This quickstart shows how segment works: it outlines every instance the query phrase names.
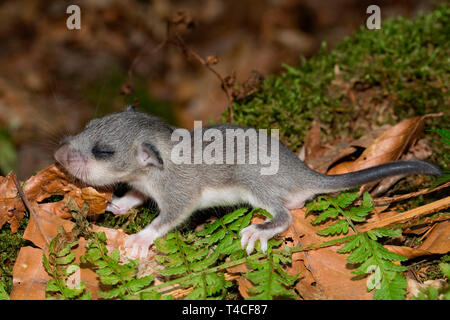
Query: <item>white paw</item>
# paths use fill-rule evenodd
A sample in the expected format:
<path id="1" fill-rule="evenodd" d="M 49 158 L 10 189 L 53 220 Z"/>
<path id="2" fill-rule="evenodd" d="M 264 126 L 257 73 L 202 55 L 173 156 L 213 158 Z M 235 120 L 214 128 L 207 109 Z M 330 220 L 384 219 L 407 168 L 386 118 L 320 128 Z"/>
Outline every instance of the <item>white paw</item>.
<path id="1" fill-rule="evenodd" d="M 107 211 L 111 212 L 116 215 L 122 215 L 126 214 L 129 210 L 131 208 L 125 207 L 123 207 L 116 204 L 114 204 L 114 202 L 107 204 L 106 211 Z"/>
<path id="2" fill-rule="evenodd" d="M 268 240 L 270 240 L 276 233 L 269 229 L 267 230 L 261 230 L 256 227 L 256 225 L 251 225 L 241 230 L 240 234 L 241 238 L 241 248 L 246 250 L 247 254 L 249 255 L 254 251 L 255 243 L 258 239 L 260 242 L 261 250 L 265 253 L 267 250 L 268 244 Z"/>
<path id="3" fill-rule="evenodd" d="M 130 235 L 125 242 L 125 249 L 128 257 L 134 259 L 138 258 L 143 259 L 147 258 L 149 249 L 152 244 L 157 237 L 156 233 L 149 230 L 143 230 L 136 234 Z"/>
<path id="4" fill-rule="evenodd" d="M 140 193 L 136 191 L 129 191 L 122 197 L 113 197 L 112 202 L 107 205 L 106 211 L 109 211 L 117 215 L 122 215 L 127 213 L 131 209 L 142 204 L 146 200 L 145 196 Z"/>

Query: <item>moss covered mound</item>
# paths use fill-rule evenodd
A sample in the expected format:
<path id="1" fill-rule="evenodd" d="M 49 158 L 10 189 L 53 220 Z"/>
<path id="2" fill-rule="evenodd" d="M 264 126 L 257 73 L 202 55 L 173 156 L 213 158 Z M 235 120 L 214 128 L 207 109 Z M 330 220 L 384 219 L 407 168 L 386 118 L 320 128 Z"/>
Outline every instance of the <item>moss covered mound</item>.
<path id="1" fill-rule="evenodd" d="M 332 52 L 327 52 L 325 43 L 320 53 L 308 60 L 303 59 L 301 65 L 297 67 L 284 65 L 286 71 L 281 74 L 269 76 L 258 92 L 246 99 L 234 103 L 234 121 L 238 124 L 260 128 L 279 128 L 281 140 L 293 150 L 297 150 L 303 143 L 304 137 L 314 118 L 318 117 L 323 125 L 325 139 L 329 141 L 349 136 L 357 137 L 371 129 L 386 123 L 393 124 L 407 117 L 443 111 L 445 115 L 438 120 L 434 120 L 434 125 L 442 127 L 449 124 L 449 66 L 450 8 L 446 5 L 442 5 L 429 14 L 420 14 L 414 19 L 399 18 L 383 20 L 380 30 L 368 30 L 362 27 L 350 37 L 346 38 Z"/>

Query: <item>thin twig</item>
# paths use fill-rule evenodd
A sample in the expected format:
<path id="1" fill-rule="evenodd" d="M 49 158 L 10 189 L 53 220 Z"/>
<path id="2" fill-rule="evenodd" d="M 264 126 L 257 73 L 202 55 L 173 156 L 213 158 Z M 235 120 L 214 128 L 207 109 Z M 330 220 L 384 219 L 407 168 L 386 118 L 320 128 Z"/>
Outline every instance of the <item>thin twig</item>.
<path id="1" fill-rule="evenodd" d="M 226 95 L 229 112 L 229 122 L 232 123 L 234 117 L 232 103 L 233 105 L 233 89 L 232 85 L 233 81 L 230 82 L 226 79 L 233 79 L 233 77 L 224 77 L 210 65 L 216 63 L 202 57 L 189 47 L 174 27 L 178 24 L 183 21 L 183 18 L 179 16 L 177 20 L 173 19 L 167 21 L 166 32 L 165 39 L 149 53 L 153 54 L 161 49 L 168 44 L 171 44 L 181 49 L 184 54 L 193 58 L 213 73 L 221 83 L 221 88 Z M 128 70 L 128 76 L 129 80 L 127 84 L 122 87 L 121 92 L 125 94 L 129 94 L 134 86 L 133 71 L 138 61 L 146 50 L 149 44 L 146 44 L 139 52 L 133 60 Z"/>
<path id="2" fill-rule="evenodd" d="M 399 213 L 395 215 L 382 220 L 364 224 L 358 227 L 358 232 L 365 232 L 376 228 L 380 228 L 396 224 L 403 223 L 411 219 L 433 213 L 448 208 L 450 205 L 450 196 L 447 197 L 428 204 L 410 210 L 405 212 Z"/>
<path id="3" fill-rule="evenodd" d="M 41 226 L 37 215 L 32 205 L 28 200 L 19 182 L 15 173 L 13 173 L 12 176 L 14 182 L 18 192 L 26 208 L 34 220 L 37 228 L 45 242 L 47 248 L 49 244 L 49 242 Z"/>
<path id="4" fill-rule="evenodd" d="M 234 117 L 233 113 L 232 102 L 233 102 L 232 89 L 224 77 L 221 76 L 219 72 L 215 70 L 207 60 L 203 58 L 189 47 L 181 36 L 173 29 L 175 28 L 170 28 L 170 32 L 172 32 L 174 36 L 175 41 L 171 41 L 171 43 L 178 47 L 186 54 L 192 57 L 209 70 L 218 78 L 221 83 L 221 87 L 226 95 L 228 103 L 228 108 L 230 113 L 229 118 L 230 123 L 233 123 L 233 117 Z"/>
<path id="5" fill-rule="evenodd" d="M 432 189 L 424 189 L 414 192 L 402 195 L 399 195 L 391 197 L 383 197 L 375 199 L 373 199 L 373 204 L 376 205 L 391 204 L 389 203 L 397 202 L 411 198 L 430 193 L 446 188 L 450 186 L 450 182 L 446 182 L 448 183 L 443 184 Z M 359 205 L 363 202 L 360 200 L 354 204 Z"/>
<path id="6" fill-rule="evenodd" d="M 151 43 L 149 40 L 143 48 L 142 48 L 134 58 L 127 72 L 129 80 L 130 85 L 134 87 L 134 81 L 133 72 L 136 65 L 139 59 L 140 59 Z M 149 54 L 152 55 L 159 51 L 160 50 L 168 43 L 169 25 L 170 24 L 168 21 L 166 29 L 166 35 L 163 41 L 150 51 Z"/>

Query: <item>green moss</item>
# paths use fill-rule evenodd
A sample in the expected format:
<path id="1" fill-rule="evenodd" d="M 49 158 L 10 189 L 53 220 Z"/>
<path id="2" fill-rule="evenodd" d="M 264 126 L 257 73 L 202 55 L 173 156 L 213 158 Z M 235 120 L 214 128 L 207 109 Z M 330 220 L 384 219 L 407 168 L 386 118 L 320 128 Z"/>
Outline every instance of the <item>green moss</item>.
<path id="1" fill-rule="evenodd" d="M 388 123 L 394 124 L 402 119 L 416 115 L 445 111 L 446 115 L 432 122 L 438 127 L 448 126 L 449 120 L 448 104 L 449 94 L 448 85 L 449 81 L 450 31 L 450 10 L 448 6 L 443 5 L 431 13 L 418 16 L 413 20 L 400 17 L 383 21 L 381 30 L 367 30 L 363 27 L 340 43 L 333 51 L 327 52 L 325 43 L 319 54 L 308 60 L 303 59 L 301 65 L 297 67 L 284 65 L 286 71 L 281 74 L 269 76 L 259 91 L 249 98 L 234 103 L 234 121 L 239 124 L 259 128 L 279 128 L 281 140 L 293 150 L 297 150 L 301 146 L 312 121 L 316 116 L 321 120 L 327 141 L 348 136 L 358 137 L 370 128 L 357 126 L 360 119 L 366 117 L 368 122 L 377 125 Z M 226 111 L 224 119 L 229 115 Z"/>
<path id="2" fill-rule="evenodd" d="M 96 221 L 95 224 L 101 226 L 109 228 L 120 228 L 124 230 L 129 233 L 137 233 L 151 223 L 151 222 L 156 216 L 158 211 L 156 209 L 152 209 L 145 207 L 138 207 L 134 213 L 123 215 L 115 215 L 111 213 L 107 212 L 100 216 L 99 220 Z"/>
<path id="3" fill-rule="evenodd" d="M 16 260 L 20 248 L 30 243 L 22 238 L 24 231 L 28 223 L 29 218 L 25 218 L 20 222 L 18 231 L 15 233 L 11 233 L 11 230 L 9 224 L 5 224 L 0 230 L 0 283 L 3 287 L 9 294 L 12 288 L 12 269 Z"/>
<path id="4" fill-rule="evenodd" d="M 439 257 L 435 257 L 429 261 L 424 260 L 413 264 L 409 267 L 416 273 L 420 273 L 422 282 L 423 281 L 439 279 L 444 279 L 445 275 L 444 274 L 439 266 L 440 263 L 448 263 L 450 260 L 450 255 L 448 254 Z"/>

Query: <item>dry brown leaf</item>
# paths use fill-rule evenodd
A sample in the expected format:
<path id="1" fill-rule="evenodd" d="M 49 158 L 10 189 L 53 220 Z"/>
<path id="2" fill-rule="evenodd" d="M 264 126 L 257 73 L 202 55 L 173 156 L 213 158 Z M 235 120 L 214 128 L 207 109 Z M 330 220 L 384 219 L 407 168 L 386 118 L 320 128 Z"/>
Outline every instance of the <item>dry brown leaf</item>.
<path id="1" fill-rule="evenodd" d="M 387 245 L 383 246 L 388 250 L 403 256 L 409 259 L 412 259 L 420 256 L 424 256 L 433 254 L 434 253 L 429 251 L 416 248 L 414 248 L 403 246 Z"/>
<path id="2" fill-rule="evenodd" d="M 91 187 L 86 187 L 82 186 L 72 178 L 67 176 L 57 165 L 54 164 L 49 167 L 41 171 L 37 174 L 26 181 L 24 191 L 29 201 L 34 202 L 39 202 L 53 195 L 71 196 L 76 201 L 78 206 L 81 207 L 85 201 L 89 204 L 90 209 L 89 214 L 94 215 L 104 213 L 108 202 L 112 199 L 112 192 L 100 192 Z M 64 206 L 62 201 L 44 204 L 46 210 L 64 218 L 72 218 L 70 213 Z"/>
<path id="3" fill-rule="evenodd" d="M 51 279 L 43 267 L 42 260 L 43 250 L 38 248 L 24 247 L 20 251 L 13 270 L 13 288 L 10 296 L 11 300 L 40 300 L 45 299 L 45 290 L 47 282 Z M 78 280 L 86 283 L 87 290 L 91 291 L 93 300 L 98 298 L 97 292 L 99 289 L 99 285 L 96 272 L 89 268 L 80 268 L 80 276 Z M 84 238 L 80 238 L 78 247 L 72 251 L 76 254 L 75 263 L 80 264 L 80 257 L 84 254 L 86 241 Z"/>
<path id="4" fill-rule="evenodd" d="M 66 196 L 74 196 L 77 202 L 87 202 L 90 206 L 90 212 L 99 211 L 103 212 L 106 205 L 107 194 L 100 193 L 92 188 L 79 188 L 67 180 L 55 166 L 51 166 L 29 180 L 31 183 L 26 185 L 25 189 L 28 193 L 27 200 L 29 196 L 33 201 L 28 204 L 33 211 L 23 237 L 30 241 L 39 248 L 22 248 L 16 261 L 13 281 L 14 285 L 11 299 L 45 299 L 45 286 L 49 278 L 42 265 L 42 255 L 47 249 L 49 242 L 58 234 L 58 229 L 61 225 L 66 232 L 70 232 L 75 224 L 68 219 L 63 219 L 64 215 L 59 214 L 57 210 L 62 210 L 65 202 L 49 203 L 38 204 L 37 201 L 42 200 L 51 195 L 62 193 Z M 121 258 L 126 260 L 126 253 L 123 249 L 127 236 L 123 230 L 109 229 L 93 225 L 92 230 L 96 232 L 102 231 L 106 233 L 108 250 L 121 248 Z M 99 285 L 96 273 L 88 268 L 80 268 L 80 280 L 85 282 L 88 290 L 92 291 L 93 299 L 96 299 Z M 78 246 L 74 251 L 76 255 L 75 263 L 79 263 L 79 259 L 85 251 L 85 240 L 80 237 Z M 18 193 L 13 183 L 14 188 L 10 187 L 6 190 L 13 190 Z M 3 184 L 10 186 L 11 182 L 7 183 Z M 22 199 L 18 198 L 20 204 Z"/>
<path id="5" fill-rule="evenodd" d="M 401 157 L 401 160 L 424 160 L 430 157 L 432 153 L 431 148 L 428 143 L 425 139 L 421 139 L 409 148 L 408 152 Z M 371 193 L 372 197 L 375 197 L 383 194 L 390 189 L 393 185 L 406 176 L 407 175 L 398 175 L 396 176 L 389 177 L 380 181 Z M 422 184 L 422 181 L 416 184 L 418 185 Z"/>
<path id="6" fill-rule="evenodd" d="M 372 299 L 372 292 L 367 292 L 366 285 L 366 279 L 352 280 L 355 276 L 351 274 L 352 269 L 347 268 L 346 259 L 348 255 L 335 252 L 341 246 L 333 246 L 320 249 L 303 252 L 305 266 L 315 280 L 315 284 L 307 281 L 307 277 L 301 279 L 298 283 L 296 287 L 302 296 L 310 296 L 315 299 L 324 299 L 331 300 L 338 299 L 351 300 Z M 291 211 L 295 220 L 293 226 L 296 234 L 301 235 L 301 245 L 307 246 L 308 245 L 320 243 L 325 240 L 331 240 L 335 237 L 329 237 L 325 238 L 317 235 L 317 231 L 323 228 L 323 226 L 318 227 L 311 225 L 312 216 L 305 218 L 305 208 Z"/>
<path id="7" fill-rule="evenodd" d="M 419 247 L 419 249 L 428 251 L 439 254 L 444 254 L 450 251 L 450 221 L 445 221 L 437 224 L 435 228 L 429 233 L 426 239 Z"/>
<path id="8" fill-rule="evenodd" d="M 33 215 L 30 215 L 29 223 L 28 224 L 23 235 L 23 238 L 32 242 L 37 246 L 42 249 L 46 248 L 52 238 L 56 236 L 59 226 L 63 226 L 64 230 L 67 232 L 71 231 L 74 223 L 69 220 L 63 219 L 55 215 L 51 212 L 47 212 L 35 204 L 32 204 L 35 212 L 38 218 L 37 223 Z"/>
<path id="9" fill-rule="evenodd" d="M 341 163 L 331 169 L 326 173 L 331 174 L 341 174 L 360 170 L 375 166 L 398 159 L 407 151 L 410 146 L 414 145 L 424 128 L 424 119 L 428 117 L 437 116 L 434 114 L 433 114 L 407 119 L 388 129 L 372 142 L 355 161 L 349 161 Z"/>
<path id="10" fill-rule="evenodd" d="M 241 296 L 245 299 L 249 298 L 250 294 L 249 293 L 249 289 L 253 287 L 253 285 L 249 280 L 242 276 L 240 277 L 239 277 L 237 281 L 238 285 L 238 290 Z"/>
<path id="11" fill-rule="evenodd" d="M 75 182 L 71 182 L 72 178 L 69 177 L 55 165 L 52 165 L 33 176 L 24 183 L 23 189 L 26 197 L 31 204 L 38 210 L 39 208 L 55 215 L 65 218 L 71 218 L 71 214 L 65 206 L 63 201 L 45 203 L 37 204 L 53 195 L 69 196 L 73 198 L 81 208 L 84 202 L 88 202 L 90 210 L 88 214 L 92 215 L 104 213 L 108 202 L 112 200 L 112 192 L 100 192 L 91 187 L 84 187 Z M 7 221 L 10 225 L 13 233 L 17 231 L 20 222 L 24 216 L 26 210 L 22 200 L 18 195 L 17 189 L 14 182 L 12 173 L 6 177 L 0 177 L 0 229 Z"/>
<path id="12" fill-rule="evenodd" d="M 410 259 L 422 256 L 430 255 L 435 254 L 444 254 L 450 251 L 450 221 L 445 221 L 436 224 L 429 232 L 425 241 L 421 244 L 415 248 L 403 246 L 385 245 L 385 248 L 392 252 L 399 254 L 406 257 Z"/>
<path id="13" fill-rule="evenodd" d="M 308 259 L 309 257 L 309 252 L 294 252 L 292 255 L 292 262 L 290 267 L 285 271 L 291 275 L 299 275 L 300 280 L 304 289 L 300 293 L 302 299 L 308 300 L 312 300 L 323 299 L 323 293 L 321 287 L 317 285 L 316 278 L 315 280 L 314 275 L 311 271 L 312 269 Z M 305 235 L 298 233 L 296 228 L 292 227 L 282 234 L 283 238 L 288 239 L 294 239 L 286 244 L 291 247 L 299 246 L 304 243 L 300 243 L 299 239 Z M 299 283 L 296 288 L 298 291 Z"/>
<path id="14" fill-rule="evenodd" d="M 327 173 L 331 166 L 340 160 L 355 153 L 359 148 L 366 148 L 379 136 L 390 126 L 387 125 L 372 131 L 366 134 L 360 138 L 356 140 L 352 141 L 340 141 L 330 146 L 321 147 L 325 150 L 313 158 L 311 157 L 304 162 L 312 169 L 319 172 L 323 173 Z"/>
<path id="15" fill-rule="evenodd" d="M 6 177 L 0 177 L 0 230 L 5 223 L 9 223 L 11 228 L 11 232 L 14 233 L 16 232 L 19 226 L 19 222 L 23 219 L 25 211 L 24 205 L 21 199 L 18 195 L 13 178 L 12 174 L 10 174 Z"/>
<path id="16" fill-rule="evenodd" d="M 349 142 L 338 142 L 338 143 L 329 148 L 326 149 L 320 157 L 312 159 L 305 161 L 305 162 L 310 168 L 314 170 L 322 173 L 326 173 L 331 165 L 341 159 L 352 154 L 358 150 L 355 147 L 351 146 Z"/>
<path id="17" fill-rule="evenodd" d="M 320 139 L 320 123 L 318 119 L 314 119 L 311 129 L 309 130 L 305 140 L 305 161 L 319 157 L 326 150 L 325 148 L 321 146 Z"/>
<path id="18" fill-rule="evenodd" d="M 249 271 L 249 268 L 246 263 L 242 263 L 242 264 L 237 265 L 226 268 L 227 273 L 232 274 L 241 274 L 245 273 Z M 228 259 L 226 262 L 229 261 Z"/>
<path id="19" fill-rule="evenodd" d="M 48 242 L 57 235 L 58 229 L 61 225 L 66 232 L 70 232 L 75 224 L 72 221 L 61 218 L 43 209 L 38 205 L 34 205 L 35 212 L 39 220 L 39 223 L 41 230 L 37 227 L 35 219 L 31 215 L 29 223 L 24 233 L 23 238 L 32 242 L 37 246 L 43 249 L 46 247 L 46 238 Z M 120 230 L 105 228 L 93 225 L 92 230 L 96 232 L 99 231 L 104 231 L 108 239 L 108 244 L 113 248 L 121 247 L 126 237 L 124 231 Z"/>
<path id="20" fill-rule="evenodd" d="M 382 197 L 374 199 L 373 202 L 376 205 L 390 204 L 394 202 L 397 202 L 416 197 L 443 189 L 450 187 L 450 182 L 447 182 L 430 190 L 429 188 L 422 189 L 417 191 L 413 192 L 407 194 L 395 195 L 391 197 Z M 357 206 L 361 204 L 361 200 L 356 202 Z"/>
<path id="21" fill-rule="evenodd" d="M 44 269 L 42 263 L 42 254 L 46 251 L 45 244 L 39 231 L 35 228 L 35 224 L 30 222 L 25 233 L 24 238 L 31 241 L 40 248 L 23 247 L 20 251 L 13 270 L 13 288 L 11 295 L 11 300 L 36 299 L 44 299 L 46 284 L 50 278 Z M 52 238 L 56 236 L 58 227 L 62 226 L 67 232 L 73 229 L 74 223 L 41 210 L 37 212 L 41 226 L 45 231 L 47 237 Z M 96 232 L 104 231 L 107 238 L 107 247 L 110 252 L 116 248 L 122 248 L 127 236 L 123 230 L 110 229 L 93 225 L 92 230 Z M 100 289 L 97 274 L 92 269 L 81 266 L 80 271 L 80 281 L 85 282 L 87 290 L 92 291 L 92 299 L 98 299 L 97 291 Z M 75 263 L 80 264 L 80 258 L 85 252 L 86 239 L 80 238 L 78 242 L 78 246 L 73 250 L 76 256 Z M 122 249 L 121 253 L 121 258 L 125 260 L 125 254 Z"/>
<path id="22" fill-rule="evenodd" d="M 47 243 L 58 234 L 58 227 L 62 226 L 66 232 L 70 232 L 75 224 L 52 213 L 45 210 L 38 204 L 32 204 L 34 211 L 39 223 L 36 223 L 34 216 L 31 216 L 29 223 L 24 233 L 23 238 L 33 242 L 33 244 L 39 247 L 31 251 L 27 249 L 20 253 L 16 263 L 17 266 L 27 266 L 26 268 L 18 269 L 17 281 L 14 275 L 14 283 L 12 299 L 43 299 L 45 296 L 45 285 L 49 278 L 42 265 L 42 256 L 43 252 L 47 252 Z M 128 237 L 123 230 L 106 228 L 93 225 L 91 230 L 95 232 L 104 231 L 107 238 L 107 247 L 109 252 L 118 247 L 121 251 L 121 259 L 126 261 L 127 252 L 124 251 L 124 243 Z M 80 280 L 86 283 L 87 289 L 91 291 L 93 299 L 98 299 L 97 292 L 100 289 L 96 273 L 92 269 L 80 267 Z M 86 239 L 80 237 L 78 246 L 74 250 L 76 257 L 75 263 L 80 263 L 80 258 L 85 252 Z M 20 273 L 19 271 L 34 275 L 30 279 Z M 149 256 L 154 257 L 154 247 Z M 33 265 L 27 262 L 31 259 L 33 260 Z"/>
<path id="23" fill-rule="evenodd" d="M 13 287 L 10 296 L 10 300 L 41 300 L 45 298 L 45 290 L 47 282 L 51 279 L 45 270 L 42 263 L 42 249 L 27 246 L 22 248 L 19 252 L 16 262 L 13 268 Z"/>

